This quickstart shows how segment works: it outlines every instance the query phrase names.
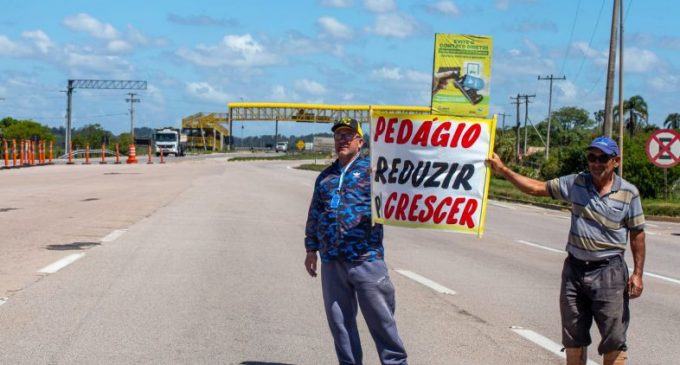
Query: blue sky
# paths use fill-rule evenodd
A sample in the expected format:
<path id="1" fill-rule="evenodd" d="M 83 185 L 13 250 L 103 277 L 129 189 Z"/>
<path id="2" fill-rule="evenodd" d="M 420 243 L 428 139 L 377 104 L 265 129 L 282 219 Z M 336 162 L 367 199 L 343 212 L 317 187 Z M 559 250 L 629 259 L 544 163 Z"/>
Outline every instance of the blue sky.
<path id="1" fill-rule="evenodd" d="M 529 118 L 536 123 L 547 116 L 549 82 L 536 80 L 539 75 L 567 76 L 567 81 L 554 82 L 553 107 L 578 106 L 592 112 L 603 108 L 612 0 L 581 0 L 396 1 L 392 0 L 190 1 L 1 0 L 3 10 L 0 14 L 0 100 L 0 115 L 34 119 L 50 126 L 63 126 L 66 104 L 65 90 L 67 79 L 108 79 L 147 80 L 149 90 L 137 91 L 142 103 L 136 104 L 135 126 L 157 127 L 180 124 L 181 118 L 198 112 L 226 112 L 226 103 L 235 101 L 352 104 L 429 105 L 434 33 L 470 34 L 492 36 L 494 41 L 491 88 L 491 112 L 516 115 L 509 98 L 517 93 L 538 95 L 530 106 Z M 680 2 L 655 0 L 621 0 L 626 10 L 624 96 L 641 95 L 648 103 L 651 123 L 661 124 L 669 113 L 680 112 L 677 97 L 680 86 L 680 32 L 677 26 Z M 80 90 L 74 96 L 73 127 L 95 122 L 116 133 L 130 130 L 126 90 Z M 299 134 L 328 129 L 282 122 L 280 133 Z M 245 123 L 244 135 L 273 133 L 273 127 Z"/>

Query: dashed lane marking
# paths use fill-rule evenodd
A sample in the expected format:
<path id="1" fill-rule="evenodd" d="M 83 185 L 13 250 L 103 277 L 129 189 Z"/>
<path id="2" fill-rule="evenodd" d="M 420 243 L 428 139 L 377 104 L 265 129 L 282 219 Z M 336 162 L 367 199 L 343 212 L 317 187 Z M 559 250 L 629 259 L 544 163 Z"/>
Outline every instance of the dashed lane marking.
<path id="1" fill-rule="evenodd" d="M 111 242 L 115 240 L 121 236 L 128 230 L 124 229 L 121 229 L 123 230 L 115 230 L 110 233 L 106 236 L 101 239 L 101 242 Z"/>
<path id="2" fill-rule="evenodd" d="M 673 278 L 665 276 L 650 272 L 646 272 L 642 275 L 666 281 L 676 284 L 680 285 L 680 279 Z M 516 242 L 524 244 L 530 246 L 557 253 L 564 253 L 564 250 L 558 250 L 535 243 L 523 240 L 516 240 Z M 629 269 L 632 273 L 633 269 L 629 267 Z"/>
<path id="3" fill-rule="evenodd" d="M 52 274 L 67 266 L 81 258 L 86 254 L 84 253 L 79 253 L 77 254 L 73 254 L 65 257 L 45 267 L 37 272 L 47 274 Z"/>
<path id="4" fill-rule="evenodd" d="M 8 298 L 0 297 L 0 306 L 4 304 L 5 302 L 6 304 L 7 299 Z"/>
<path id="5" fill-rule="evenodd" d="M 395 269 L 396 272 L 400 273 L 400 274 L 409 278 L 442 294 L 455 295 L 456 292 L 437 283 L 429 279 L 410 271 L 406 270 L 399 269 Z"/>
<path id="6" fill-rule="evenodd" d="M 515 210 L 518 209 L 513 206 L 506 204 L 500 203 L 496 201 L 489 200 L 489 205 L 497 206 L 500 207 L 512 210 Z"/>
<path id="7" fill-rule="evenodd" d="M 648 272 L 644 272 L 643 276 L 647 276 L 663 280 L 680 285 L 680 280 L 668 277 L 653 273 Z M 634 269 L 631 267 L 628 268 L 631 273 Z"/>
<path id="8" fill-rule="evenodd" d="M 511 330 L 519 335 L 532 342 L 547 350 L 552 353 L 564 359 L 566 358 L 566 354 L 560 350 L 564 347 L 559 344 L 531 330 L 525 329 L 519 326 L 512 326 Z M 587 365 L 598 365 L 597 363 L 591 360 L 587 360 Z"/>
<path id="9" fill-rule="evenodd" d="M 538 248 L 552 252 L 557 253 L 561 253 L 561 254 L 565 252 L 564 250 L 560 250 L 538 244 L 523 240 L 516 240 L 516 242 L 524 244 L 529 246 Z"/>

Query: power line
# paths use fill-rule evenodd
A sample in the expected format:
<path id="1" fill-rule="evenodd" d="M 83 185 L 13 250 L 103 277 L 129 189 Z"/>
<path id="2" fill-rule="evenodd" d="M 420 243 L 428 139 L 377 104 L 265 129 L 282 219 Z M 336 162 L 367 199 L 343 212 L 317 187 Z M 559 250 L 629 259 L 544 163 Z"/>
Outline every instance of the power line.
<path id="1" fill-rule="evenodd" d="M 574 21 L 573 21 L 570 35 L 565 52 L 561 69 L 560 73 L 564 74 L 564 70 L 566 62 L 566 60 L 570 50 L 574 32 L 576 24 L 578 17 L 581 1 L 582 0 L 579 0 L 577 4 L 576 13 L 574 17 Z"/>
<path id="2" fill-rule="evenodd" d="M 548 159 L 549 155 L 550 134 L 551 128 L 551 115 L 552 117 L 551 110 L 552 99 L 553 81 L 556 80 L 566 80 L 566 76 L 558 77 L 554 77 L 551 73 L 551 75 L 544 77 L 538 76 L 538 80 L 549 80 L 550 82 L 549 100 L 548 113 L 548 117 L 547 136 L 546 141 L 547 139 L 545 155 L 546 160 Z"/>
<path id="3" fill-rule="evenodd" d="M 602 0 L 601 6 L 598 15 L 596 23 L 591 34 L 591 36 L 588 44 L 588 48 L 591 48 L 593 40 L 599 24 L 604 7 L 605 2 L 606 1 Z M 577 72 L 575 78 L 574 76 L 574 81 L 578 80 L 578 78 L 581 72 L 586 58 L 585 53 L 582 49 L 581 51 L 582 55 L 583 56 Z"/>

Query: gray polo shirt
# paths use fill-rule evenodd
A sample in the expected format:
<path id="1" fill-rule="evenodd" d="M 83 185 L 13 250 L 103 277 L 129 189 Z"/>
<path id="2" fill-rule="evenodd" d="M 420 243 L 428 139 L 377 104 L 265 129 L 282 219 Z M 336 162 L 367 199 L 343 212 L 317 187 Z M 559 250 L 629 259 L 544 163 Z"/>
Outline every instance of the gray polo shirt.
<path id="1" fill-rule="evenodd" d="M 582 173 L 560 177 L 547 182 L 547 188 L 552 198 L 565 201 L 571 204 L 571 225 L 566 250 L 580 260 L 589 261 L 599 260 L 618 255 L 623 255 L 628 241 L 629 230 L 644 231 L 645 221 L 638 189 L 633 185 L 615 174 L 611 192 L 600 197 L 593 184 L 591 174 L 583 171 Z"/>

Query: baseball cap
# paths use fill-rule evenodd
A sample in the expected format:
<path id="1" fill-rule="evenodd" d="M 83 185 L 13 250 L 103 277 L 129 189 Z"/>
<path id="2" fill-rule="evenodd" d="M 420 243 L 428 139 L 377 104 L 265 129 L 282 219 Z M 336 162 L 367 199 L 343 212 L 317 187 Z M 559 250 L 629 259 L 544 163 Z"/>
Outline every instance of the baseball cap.
<path id="1" fill-rule="evenodd" d="M 614 140 L 610 138 L 605 136 L 595 138 L 588 147 L 588 149 L 592 148 L 596 148 L 600 150 L 604 153 L 611 156 L 619 156 L 619 148 L 617 144 Z"/>
<path id="2" fill-rule="evenodd" d="M 337 132 L 335 131 L 341 128 L 348 128 L 359 134 L 359 136 L 363 138 L 363 132 L 360 124 L 357 120 L 350 118 L 342 118 L 342 119 L 335 121 L 335 122 L 332 128 L 332 132 Z"/>

